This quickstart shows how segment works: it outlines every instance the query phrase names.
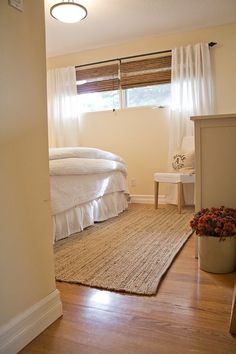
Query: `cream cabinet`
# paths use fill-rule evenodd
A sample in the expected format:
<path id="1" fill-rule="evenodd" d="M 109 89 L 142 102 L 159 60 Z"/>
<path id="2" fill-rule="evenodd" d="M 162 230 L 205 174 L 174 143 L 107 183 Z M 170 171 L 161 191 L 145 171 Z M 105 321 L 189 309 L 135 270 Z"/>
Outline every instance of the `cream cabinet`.
<path id="1" fill-rule="evenodd" d="M 195 192 L 195 209 L 197 211 L 204 207 L 218 207 L 223 205 L 227 207 L 231 207 L 236 208 L 236 114 L 226 114 L 222 115 L 200 116 L 190 117 L 194 123 L 195 133 L 195 169 L 196 173 Z M 236 284 L 234 290 L 230 323 L 230 332 L 236 335 Z M 196 257 L 198 252 L 196 243 Z"/>
<path id="2" fill-rule="evenodd" d="M 214 207 L 224 206 L 236 208 L 236 114 L 223 114 L 221 115 L 197 116 L 189 118 L 194 122 L 195 134 L 195 163 L 196 171 L 195 194 L 195 205 L 196 211 L 204 207 Z"/>

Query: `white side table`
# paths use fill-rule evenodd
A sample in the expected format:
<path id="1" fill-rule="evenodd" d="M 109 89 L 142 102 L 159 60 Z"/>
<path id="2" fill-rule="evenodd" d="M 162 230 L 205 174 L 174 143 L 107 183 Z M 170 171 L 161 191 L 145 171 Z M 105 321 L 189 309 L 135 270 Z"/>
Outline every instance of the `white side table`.
<path id="1" fill-rule="evenodd" d="M 178 212 L 181 213 L 181 206 L 185 204 L 184 201 L 183 188 L 183 184 L 186 183 L 195 183 L 195 175 L 193 174 L 172 172 L 170 173 L 155 173 L 154 176 L 154 189 L 155 209 L 159 208 L 158 207 L 158 202 L 159 184 L 160 182 L 165 183 L 173 183 L 178 185 Z"/>

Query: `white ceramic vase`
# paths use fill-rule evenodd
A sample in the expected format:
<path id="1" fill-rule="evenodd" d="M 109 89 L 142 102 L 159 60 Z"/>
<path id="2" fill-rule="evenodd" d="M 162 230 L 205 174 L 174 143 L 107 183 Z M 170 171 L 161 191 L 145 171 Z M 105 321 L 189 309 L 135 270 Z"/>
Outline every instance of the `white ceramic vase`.
<path id="1" fill-rule="evenodd" d="M 200 269 L 208 272 L 215 273 L 229 273 L 234 271 L 236 267 L 236 239 L 232 237 L 228 237 L 224 240 L 220 240 L 220 237 L 204 236 L 198 236 L 199 250 L 199 259 Z"/>

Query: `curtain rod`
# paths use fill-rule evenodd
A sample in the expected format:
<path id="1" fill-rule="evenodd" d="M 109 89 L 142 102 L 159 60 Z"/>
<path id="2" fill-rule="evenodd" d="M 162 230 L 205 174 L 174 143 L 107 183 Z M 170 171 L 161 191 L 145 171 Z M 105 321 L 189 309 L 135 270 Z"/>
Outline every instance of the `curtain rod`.
<path id="1" fill-rule="evenodd" d="M 166 50 L 154 52 L 148 52 L 150 53 L 136 55 L 124 57 L 111 59 L 109 60 L 100 61 L 87 64 L 83 64 L 75 66 L 75 68 L 80 68 L 86 66 L 101 64 L 110 62 L 115 61 L 119 61 L 123 60 L 136 58 L 146 56 L 158 54 L 170 53 L 171 51 L 171 49 L 167 50 Z M 210 42 L 208 43 L 209 47 L 212 47 L 216 45 L 218 43 L 214 42 Z"/>

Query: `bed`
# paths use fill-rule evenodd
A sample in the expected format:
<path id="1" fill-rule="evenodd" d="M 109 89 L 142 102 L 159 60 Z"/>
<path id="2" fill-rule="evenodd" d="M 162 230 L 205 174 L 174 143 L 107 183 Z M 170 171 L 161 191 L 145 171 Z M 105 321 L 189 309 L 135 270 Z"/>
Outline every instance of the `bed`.
<path id="1" fill-rule="evenodd" d="M 110 152 L 94 148 L 80 147 L 72 148 L 53 148 L 49 149 L 50 184 L 51 192 L 51 202 L 53 225 L 53 242 L 60 240 L 80 231 L 96 222 L 99 222 L 115 216 L 127 209 L 129 196 L 127 184 L 127 167 L 123 159 L 119 156 Z"/>

